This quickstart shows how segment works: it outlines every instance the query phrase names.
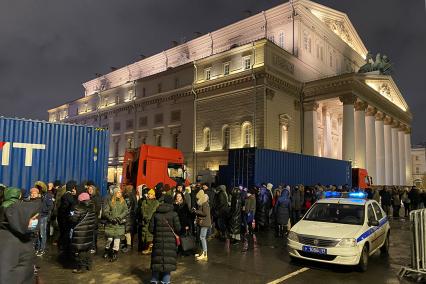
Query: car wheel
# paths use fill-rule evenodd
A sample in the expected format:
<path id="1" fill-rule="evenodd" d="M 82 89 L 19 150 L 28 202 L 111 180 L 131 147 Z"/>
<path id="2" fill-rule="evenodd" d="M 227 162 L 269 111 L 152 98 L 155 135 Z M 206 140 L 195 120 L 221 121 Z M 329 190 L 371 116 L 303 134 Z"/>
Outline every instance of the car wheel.
<path id="1" fill-rule="evenodd" d="M 387 234 L 385 241 L 380 249 L 382 254 L 383 255 L 387 256 L 389 254 L 390 238 L 389 234 Z"/>
<path id="2" fill-rule="evenodd" d="M 289 254 L 290 260 L 290 262 L 294 264 L 295 263 L 299 260 L 295 257 L 290 255 Z"/>
<path id="3" fill-rule="evenodd" d="M 365 245 L 362 250 L 361 256 L 360 259 L 358 266 L 358 269 L 362 272 L 363 272 L 367 271 L 368 265 L 368 260 L 369 256 L 368 247 Z"/>

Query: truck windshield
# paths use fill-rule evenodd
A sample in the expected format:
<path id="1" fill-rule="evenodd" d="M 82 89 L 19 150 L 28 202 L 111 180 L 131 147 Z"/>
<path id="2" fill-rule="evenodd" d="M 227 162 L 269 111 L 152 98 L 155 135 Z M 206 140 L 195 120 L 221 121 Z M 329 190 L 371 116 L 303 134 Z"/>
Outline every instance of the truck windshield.
<path id="1" fill-rule="evenodd" d="M 175 164 L 169 163 L 168 166 L 168 173 L 169 177 L 175 180 L 183 180 L 185 179 L 184 174 L 183 164 Z"/>
<path id="2" fill-rule="evenodd" d="M 364 222 L 364 205 L 341 204 L 337 203 L 316 203 L 309 211 L 303 220 L 320 222 L 339 223 L 345 224 L 362 225 Z"/>

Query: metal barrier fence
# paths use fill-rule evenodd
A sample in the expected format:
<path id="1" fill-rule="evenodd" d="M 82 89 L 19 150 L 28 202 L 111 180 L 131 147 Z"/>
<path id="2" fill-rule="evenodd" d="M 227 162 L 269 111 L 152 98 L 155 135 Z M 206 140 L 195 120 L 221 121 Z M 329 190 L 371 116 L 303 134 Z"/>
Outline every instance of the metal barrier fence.
<path id="1" fill-rule="evenodd" d="M 410 219 L 411 241 L 411 267 L 404 267 L 400 270 L 399 275 L 400 278 L 406 277 L 413 278 L 419 282 L 426 281 L 426 209 L 410 211 Z"/>

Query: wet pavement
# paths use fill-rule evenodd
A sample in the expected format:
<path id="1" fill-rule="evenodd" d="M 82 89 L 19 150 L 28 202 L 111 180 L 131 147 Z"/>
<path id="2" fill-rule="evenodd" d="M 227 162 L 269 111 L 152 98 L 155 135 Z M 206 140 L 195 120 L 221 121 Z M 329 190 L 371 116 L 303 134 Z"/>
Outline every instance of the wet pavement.
<path id="1" fill-rule="evenodd" d="M 257 245 L 250 239 L 248 252 L 243 252 L 244 244 L 231 245 L 214 239 L 208 242 L 209 254 L 209 261 L 205 263 L 197 263 L 193 256 L 178 257 L 178 270 L 172 273 L 172 283 L 245 283 L 292 283 L 297 284 L 318 283 L 337 284 L 366 283 L 409 283 L 399 281 L 397 275 L 401 267 L 410 264 L 410 245 L 409 222 L 401 219 L 397 221 L 391 221 L 391 238 L 390 255 L 386 257 L 381 256 L 379 252 L 370 258 L 368 271 L 364 273 L 358 272 L 353 267 L 342 267 L 303 261 L 291 262 L 287 252 L 285 240 L 275 238 L 271 232 L 257 234 Z M 40 284 L 61 283 L 149 283 L 151 274 L 149 269 L 150 263 L 150 256 L 140 256 L 135 250 L 125 254 L 120 254 L 118 262 L 110 263 L 101 258 L 100 253 L 93 258 L 94 262 L 92 271 L 77 275 L 72 273 L 72 268 L 65 268 L 61 265 L 54 247 L 52 247 L 50 252 L 37 260 L 40 267 Z M 101 238 L 98 245 L 102 244 Z"/>

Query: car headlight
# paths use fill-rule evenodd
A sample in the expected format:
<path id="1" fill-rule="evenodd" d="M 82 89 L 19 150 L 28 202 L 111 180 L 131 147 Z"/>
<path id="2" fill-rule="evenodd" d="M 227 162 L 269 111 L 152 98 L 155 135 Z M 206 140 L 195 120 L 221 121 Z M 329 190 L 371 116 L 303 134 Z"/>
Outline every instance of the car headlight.
<path id="1" fill-rule="evenodd" d="M 353 238 L 344 238 L 339 242 L 338 246 L 345 247 L 355 247 L 357 243 L 355 239 Z"/>
<path id="2" fill-rule="evenodd" d="M 290 240 L 298 242 L 298 235 L 294 232 L 290 231 L 287 238 L 289 239 L 287 240 Z"/>

